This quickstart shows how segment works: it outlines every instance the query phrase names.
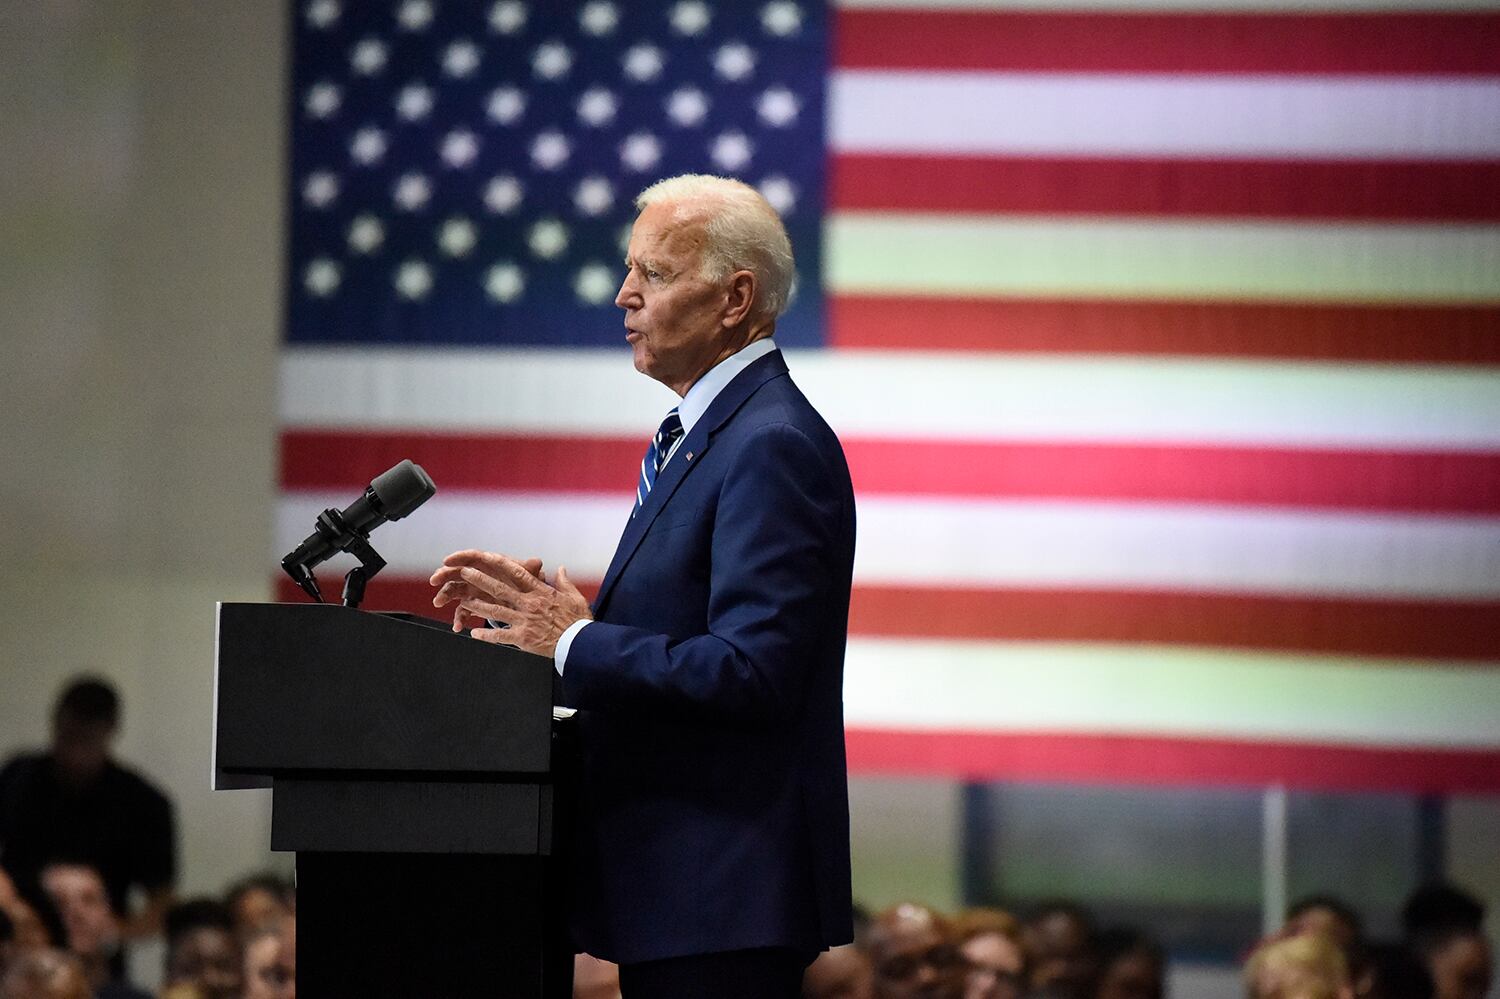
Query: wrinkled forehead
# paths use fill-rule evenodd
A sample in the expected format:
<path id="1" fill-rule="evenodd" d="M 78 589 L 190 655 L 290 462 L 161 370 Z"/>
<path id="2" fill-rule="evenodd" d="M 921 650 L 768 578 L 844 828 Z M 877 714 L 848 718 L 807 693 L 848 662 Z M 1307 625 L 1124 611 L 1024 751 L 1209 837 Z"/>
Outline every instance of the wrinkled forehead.
<path id="1" fill-rule="evenodd" d="M 646 206 L 637 218 L 632 231 L 631 253 L 636 256 L 657 255 L 677 258 L 694 257 L 702 252 L 707 240 L 706 226 L 711 214 L 711 206 L 701 202 L 660 202 Z"/>

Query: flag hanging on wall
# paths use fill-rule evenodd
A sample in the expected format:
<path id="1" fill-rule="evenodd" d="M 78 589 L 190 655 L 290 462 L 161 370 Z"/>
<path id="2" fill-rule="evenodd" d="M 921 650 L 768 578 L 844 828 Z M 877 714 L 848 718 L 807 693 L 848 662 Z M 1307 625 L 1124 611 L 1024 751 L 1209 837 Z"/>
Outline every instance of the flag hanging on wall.
<path id="1" fill-rule="evenodd" d="M 1296 7 L 1259 0 L 896 2 L 479 2 L 298 0 L 290 92 L 289 243 L 277 555 L 394 461 L 410 456 L 438 481 L 438 497 L 376 540 L 391 567 L 372 584 L 366 605 L 431 611 L 425 578 L 448 551 L 478 545 L 599 579 L 630 511 L 638 451 L 675 397 L 632 370 L 615 297 L 635 192 L 664 175 L 709 171 L 750 181 L 784 214 L 798 256 L 797 296 L 777 332 L 796 380 L 842 436 L 858 492 L 860 528 L 845 691 L 852 770 L 991 778 L 1463 791 L 1500 789 L 1500 14 L 1491 5 L 1339 0 Z"/>

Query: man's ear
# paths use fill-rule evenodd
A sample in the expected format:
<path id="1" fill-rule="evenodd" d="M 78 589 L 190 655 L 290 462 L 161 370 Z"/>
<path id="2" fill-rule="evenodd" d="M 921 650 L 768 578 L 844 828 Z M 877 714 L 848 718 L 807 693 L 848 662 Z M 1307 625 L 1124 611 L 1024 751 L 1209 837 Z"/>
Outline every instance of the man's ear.
<path id="1" fill-rule="evenodd" d="M 749 315 L 753 306 L 757 290 L 757 282 L 755 274 L 748 270 L 739 270 L 729 276 L 725 312 L 721 319 L 721 325 L 726 328 L 733 328 L 743 323 Z"/>

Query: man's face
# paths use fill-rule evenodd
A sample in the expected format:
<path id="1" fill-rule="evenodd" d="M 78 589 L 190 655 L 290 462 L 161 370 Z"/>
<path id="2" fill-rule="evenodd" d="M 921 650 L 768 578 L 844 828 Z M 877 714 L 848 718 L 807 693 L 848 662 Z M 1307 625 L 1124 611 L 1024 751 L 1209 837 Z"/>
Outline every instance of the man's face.
<path id="1" fill-rule="evenodd" d="M 1491 960 L 1487 943 L 1483 937 L 1476 933 L 1455 938 L 1430 957 L 1429 967 L 1435 986 L 1434 999 L 1483 999 L 1488 994 L 1492 975 Z"/>
<path id="2" fill-rule="evenodd" d="M 947 940 L 940 928 L 929 920 L 903 919 L 879 928 L 872 935 L 871 955 L 874 966 L 874 994 L 880 999 L 944 999 L 958 996 L 962 989 L 965 966 L 957 948 Z"/>
<path id="3" fill-rule="evenodd" d="M 627 253 L 627 273 L 614 303 L 625 310 L 626 339 L 633 347 L 635 369 L 682 394 L 720 358 L 727 332 L 722 321 L 728 298 L 726 288 L 701 276 L 704 241 L 703 215 L 694 213 L 681 220 L 675 217 L 677 206 L 672 203 L 656 203 L 645 208 L 635 222 Z"/>
<path id="4" fill-rule="evenodd" d="M 281 943 L 279 933 L 262 931 L 247 941 L 244 951 L 243 973 L 244 985 L 243 999 L 277 999 L 281 983 L 278 965 Z"/>
<path id="5" fill-rule="evenodd" d="M 64 778 L 72 783 L 86 783 L 101 774 L 109 757 L 109 751 L 114 731 L 107 723 L 81 720 L 62 712 L 54 722 L 53 755 Z"/>
<path id="6" fill-rule="evenodd" d="M 42 875 L 42 885 L 66 928 L 68 949 L 80 955 L 96 954 L 114 942 L 118 935 L 118 924 L 110 905 L 102 879 L 92 867 L 72 864 L 54 864 L 45 869 Z"/>
<path id="7" fill-rule="evenodd" d="M 235 940 L 229 932 L 217 927 L 201 927 L 185 933 L 171 951 L 168 969 L 169 982 L 173 984 L 192 983 L 206 999 L 235 999 L 240 995 L 241 979 L 241 960 Z"/>

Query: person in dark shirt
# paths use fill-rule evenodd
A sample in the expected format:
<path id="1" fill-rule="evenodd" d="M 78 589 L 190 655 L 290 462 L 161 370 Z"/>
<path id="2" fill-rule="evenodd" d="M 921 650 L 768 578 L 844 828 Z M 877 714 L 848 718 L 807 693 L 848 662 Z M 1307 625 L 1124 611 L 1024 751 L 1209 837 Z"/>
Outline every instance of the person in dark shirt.
<path id="1" fill-rule="evenodd" d="M 0 771 L 0 862 L 24 896 L 39 897 L 41 870 L 52 860 L 83 861 L 99 870 L 125 939 L 154 934 L 160 930 L 162 916 L 172 902 L 176 868 L 176 841 L 172 806 L 164 794 L 144 778 L 113 760 L 109 752 L 120 725 L 119 699 L 112 686 L 99 678 L 83 677 L 68 684 L 54 708 L 51 751 L 14 757 Z M 147 904 L 131 913 L 131 889 L 143 889 Z"/>

